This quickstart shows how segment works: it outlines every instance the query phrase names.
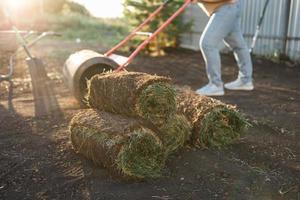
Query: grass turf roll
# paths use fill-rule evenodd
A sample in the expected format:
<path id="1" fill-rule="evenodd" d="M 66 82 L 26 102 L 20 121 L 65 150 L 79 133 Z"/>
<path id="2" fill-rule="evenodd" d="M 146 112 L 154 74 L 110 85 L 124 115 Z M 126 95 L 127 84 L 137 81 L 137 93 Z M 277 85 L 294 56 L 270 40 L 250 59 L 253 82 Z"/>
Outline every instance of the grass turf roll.
<path id="1" fill-rule="evenodd" d="M 220 148 L 233 143 L 237 139 L 238 139 L 242 131 L 249 125 L 245 118 L 237 111 L 235 107 L 222 103 L 222 102 L 209 97 L 199 95 L 194 92 L 188 88 L 181 88 L 179 87 L 176 89 L 177 93 L 177 103 L 178 113 L 182 114 L 191 122 L 192 126 L 192 143 L 203 148 L 211 147 Z"/>
<path id="2" fill-rule="evenodd" d="M 162 125 L 168 118 L 176 113 L 176 102 L 175 91 L 169 83 L 169 79 L 165 77 L 151 75 L 143 73 L 133 72 L 121 72 L 117 73 L 108 73 L 94 76 L 89 82 L 88 87 L 89 92 L 87 97 L 88 103 L 91 107 L 114 113 L 124 114 L 128 116 L 138 116 L 149 121 L 158 126 Z"/>
<path id="3" fill-rule="evenodd" d="M 192 128 L 190 123 L 186 118 L 185 116 L 181 115 L 173 115 L 175 116 L 169 118 L 165 124 L 161 127 L 158 133 L 159 137 L 163 143 L 167 155 L 168 155 L 174 152 L 178 149 L 184 146 L 184 145 L 190 138 L 191 134 L 191 130 Z"/>
<path id="4" fill-rule="evenodd" d="M 75 115 L 70 124 L 71 139 L 74 149 L 81 154 L 90 159 L 96 164 L 109 169 L 114 174 L 129 178 L 135 178 L 139 179 L 148 178 L 154 178 L 159 176 L 160 172 L 164 165 L 166 157 L 164 148 L 159 138 L 149 129 L 143 127 L 137 119 L 127 118 L 114 114 L 96 110 L 88 109 Z"/>

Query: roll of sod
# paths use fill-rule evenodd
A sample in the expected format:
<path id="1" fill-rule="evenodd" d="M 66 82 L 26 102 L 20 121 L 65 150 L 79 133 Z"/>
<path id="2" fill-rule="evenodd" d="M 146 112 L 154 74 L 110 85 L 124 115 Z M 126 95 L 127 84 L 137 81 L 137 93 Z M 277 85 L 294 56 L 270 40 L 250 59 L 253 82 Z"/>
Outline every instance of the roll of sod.
<path id="1" fill-rule="evenodd" d="M 128 116 L 140 117 L 151 122 L 152 123 L 159 126 L 163 125 L 170 117 L 176 113 L 176 102 L 175 91 L 169 83 L 169 79 L 165 77 L 149 75 L 149 74 L 134 72 L 120 72 L 118 73 L 108 73 L 94 76 L 89 82 L 88 87 L 89 92 L 87 97 L 88 103 L 91 107 L 114 113 L 124 114 Z"/>
<path id="2" fill-rule="evenodd" d="M 187 120 L 185 116 L 181 115 L 173 115 L 175 116 L 169 118 L 165 124 L 161 127 L 157 133 L 159 133 L 158 135 L 162 142 L 163 142 L 166 153 L 166 155 L 168 155 L 174 152 L 185 145 L 184 144 L 189 140 L 190 140 L 191 132 L 192 128 L 190 122 Z"/>
<path id="3" fill-rule="evenodd" d="M 211 147 L 220 148 L 224 147 L 227 145 L 232 144 L 235 140 L 239 138 L 241 133 L 248 125 L 248 123 L 244 117 L 237 111 L 235 107 L 222 103 L 222 102 L 209 97 L 199 95 L 187 88 L 180 88 L 176 88 L 177 96 L 177 103 L 178 113 L 182 114 L 191 122 L 192 126 L 192 143 L 203 148 Z"/>
<path id="4" fill-rule="evenodd" d="M 71 139 L 74 149 L 81 154 L 90 159 L 96 164 L 109 169 L 113 174 L 128 178 L 144 179 L 145 178 L 154 178 L 160 176 L 161 169 L 164 167 L 166 157 L 165 150 L 159 138 L 149 129 L 143 127 L 138 120 L 123 117 L 118 115 L 90 109 L 87 109 L 77 114 L 72 120 L 70 124 Z"/>

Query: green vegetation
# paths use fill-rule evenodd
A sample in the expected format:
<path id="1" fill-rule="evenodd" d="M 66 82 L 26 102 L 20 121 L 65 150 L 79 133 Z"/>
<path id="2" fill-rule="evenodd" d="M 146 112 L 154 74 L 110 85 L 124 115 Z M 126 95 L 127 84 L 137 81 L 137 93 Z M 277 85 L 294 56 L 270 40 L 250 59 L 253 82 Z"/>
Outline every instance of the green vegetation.
<path id="1" fill-rule="evenodd" d="M 75 40 L 79 38 L 83 41 L 87 42 L 91 41 L 105 44 L 110 46 L 115 44 L 119 42 L 128 32 L 128 26 L 123 25 L 125 24 L 122 19 L 99 19 L 76 13 L 70 13 L 59 15 L 55 15 L 49 14 L 44 17 L 39 23 L 38 29 L 42 29 L 44 31 L 49 30 L 53 30 L 62 33 L 64 39 L 71 40 Z"/>
<path id="2" fill-rule="evenodd" d="M 46 12 L 40 23 L 38 20 L 36 21 L 37 29 L 49 30 L 53 30 L 62 33 L 63 36 L 62 39 L 75 41 L 73 40 L 79 39 L 84 42 L 93 42 L 101 44 L 103 46 L 111 46 L 117 44 L 129 31 L 129 27 L 124 23 L 123 19 L 100 19 L 92 17 L 85 7 L 77 3 L 64 0 L 58 0 L 55 3 L 56 7 L 53 9 L 57 12 Z M 52 1 L 48 0 L 50 5 Z M 56 8 L 60 6 L 59 10 Z"/>
<path id="3" fill-rule="evenodd" d="M 156 52 L 156 54 L 164 54 L 163 49 L 166 47 L 175 47 L 179 45 L 179 40 L 180 34 L 187 31 L 191 26 L 191 22 L 185 23 L 182 19 L 182 15 L 180 15 L 166 28 L 164 32 L 160 33 L 150 45 L 148 45 L 147 50 L 151 52 Z M 159 0 L 125 0 L 125 9 L 124 13 L 126 18 L 132 26 L 136 26 L 142 23 L 163 1 Z M 153 32 L 174 13 L 183 4 L 183 0 L 173 0 L 168 4 L 158 16 L 148 25 L 142 31 L 149 32 Z"/>

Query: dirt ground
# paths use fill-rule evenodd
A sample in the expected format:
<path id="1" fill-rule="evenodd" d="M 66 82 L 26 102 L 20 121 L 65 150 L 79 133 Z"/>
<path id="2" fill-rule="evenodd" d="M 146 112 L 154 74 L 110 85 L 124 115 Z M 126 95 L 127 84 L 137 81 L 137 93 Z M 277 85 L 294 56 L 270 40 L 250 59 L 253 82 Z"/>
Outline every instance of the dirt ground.
<path id="1" fill-rule="evenodd" d="M 246 132 L 238 142 L 224 150 L 205 150 L 185 149 L 171 156 L 161 178 L 142 182 L 129 182 L 111 177 L 105 169 L 97 167 L 83 157 L 75 153 L 69 139 L 68 124 L 73 115 L 79 111 L 79 105 L 63 83 L 61 71 L 64 62 L 70 53 L 76 50 L 88 47 L 99 50 L 96 45 L 79 45 L 63 42 L 45 42 L 35 48 L 36 54 L 43 59 L 60 108 L 52 115 L 38 118 L 34 116 L 35 103 L 31 91 L 31 82 L 25 62 L 19 59 L 12 87 L 6 82 L 0 83 L 0 199 L 60 199 L 139 200 L 160 200 L 239 199 L 256 199 L 260 200 L 279 199 L 300 200 L 300 192 L 300 65 L 278 64 L 259 58 L 254 58 L 254 72 L 255 90 L 251 92 L 238 92 L 226 91 L 226 96 L 217 98 L 225 102 L 237 105 L 240 110 L 246 114 L 253 126 Z M 183 50 L 170 50 L 166 56 L 162 57 L 139 56 L 127 70 L 134 71 L 139 71 L 171 77 L 176 84 L 191 86 L 194 90 L 207 82 L 203 60 L 199 52 Z M 237 68 L 232 55 L 222 55 L 224 82 L 234 79 L 237 73 Z"/>

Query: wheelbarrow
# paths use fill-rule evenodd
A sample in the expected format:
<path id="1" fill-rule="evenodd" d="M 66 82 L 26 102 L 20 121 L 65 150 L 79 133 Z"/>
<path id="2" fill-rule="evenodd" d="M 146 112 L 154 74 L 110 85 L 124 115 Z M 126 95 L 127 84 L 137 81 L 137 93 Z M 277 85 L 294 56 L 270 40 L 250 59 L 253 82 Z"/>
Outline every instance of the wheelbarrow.
<path id="1" fill-rule="evenodd" d="M 3 81 L 8 81 L 12 78 L 14 71 L 15 61 L 16 57 L 21 51 L 25 50 L 26 53 L 28 57 L 28 59 L 32 59 L 34 58 L 30 52 L 29 49 L 41 40 L 49 36 L 59 36 L 59 34 L 54 32 L 47 32 L 39 33 L 35 31 L 19 31 L 19 30 L 15 28 L 15 30 L 12 30 L 0 31 L 0 52 L 4 52 L 8 54 L 10 54 L 9 57 L 9 61 L 7 69 L 7 73 L 3 74 L 0 74 L 0 82 Z M 37 35 L 34 39 L 28 40 L 32 35 Z"/>
<path id="2" fill-rule="evenodd" d="M 13 30 L 5 31 L 0 31 L 0 52 L 7 52 L 10 54 L 8 67 L 6 74 L 0 74 L 0 82 L 5 81 L 9 81 L 12 90 L 13 81 L 12 80 L 15 64 L 15 60 L 17 55 L 20 51 L 24 50 L 27 56 L 26 60 L 29 70 L 31 78 L 32 86 L 32 91 L 34 99 L 35 105 L 35 116 L 37 117 L 47 115 L 54 111 L 58 110 L 59 107 L 51 86 L 50 85 L 50 81 L 45 70 L 43 63 L 39 58 L 34 57 L 31 53 L 29 49 L 42 39 L 48 36 L 59 36 L 60 34 L 53 32 L 46 32 L 40 33 L 33 31 L 20 31 L 15 27 L 11 21 L 10 22 Z M 9 105 L 12 105 L 11 100 L 9 98 Z M 9 93 L 13 93 L 10 90 Z M 12 95 L 9 95 L 11 99 Z M 30 36 L 35 36 L 34 38 Z"/>
<path id="3" fill-rule="evenodd" d="M 70 56 L 67 60 L 63 68 L 63 73 L 65 81 L 72 93 L 79 102 L 83 105 L 85 105 L 85 97 L 87 93 L 87 82 L 93 75 L 97 74 L 112 70 L 113 72 L 117 72 L 122 71 L 129 65 L 142 49 L 147 45 L 161 32 L 179 15 L 183 12 L 188 5 L 193 1 L 191 0 L 186 0 L 180 8 L 166 21 L 153 33 L 143 32 L 139 32 L 142 28 L 153 20 L 167 5 L 172 0 L 166 0 L 152 13 L 146 18 L 144 22 L 137 27 L 126 37 L 118 44 L 104 54 L 101 54 L 91 50 L 83 50 L 75 53 Z M 145 40 L 141 42 L 139 46 L 133 51 L 129 57 L 125 57 L 120 55 L 114 54 L 116 50 L 123 46 L 135 36 L 142 35 L 147 36 Z"/>

